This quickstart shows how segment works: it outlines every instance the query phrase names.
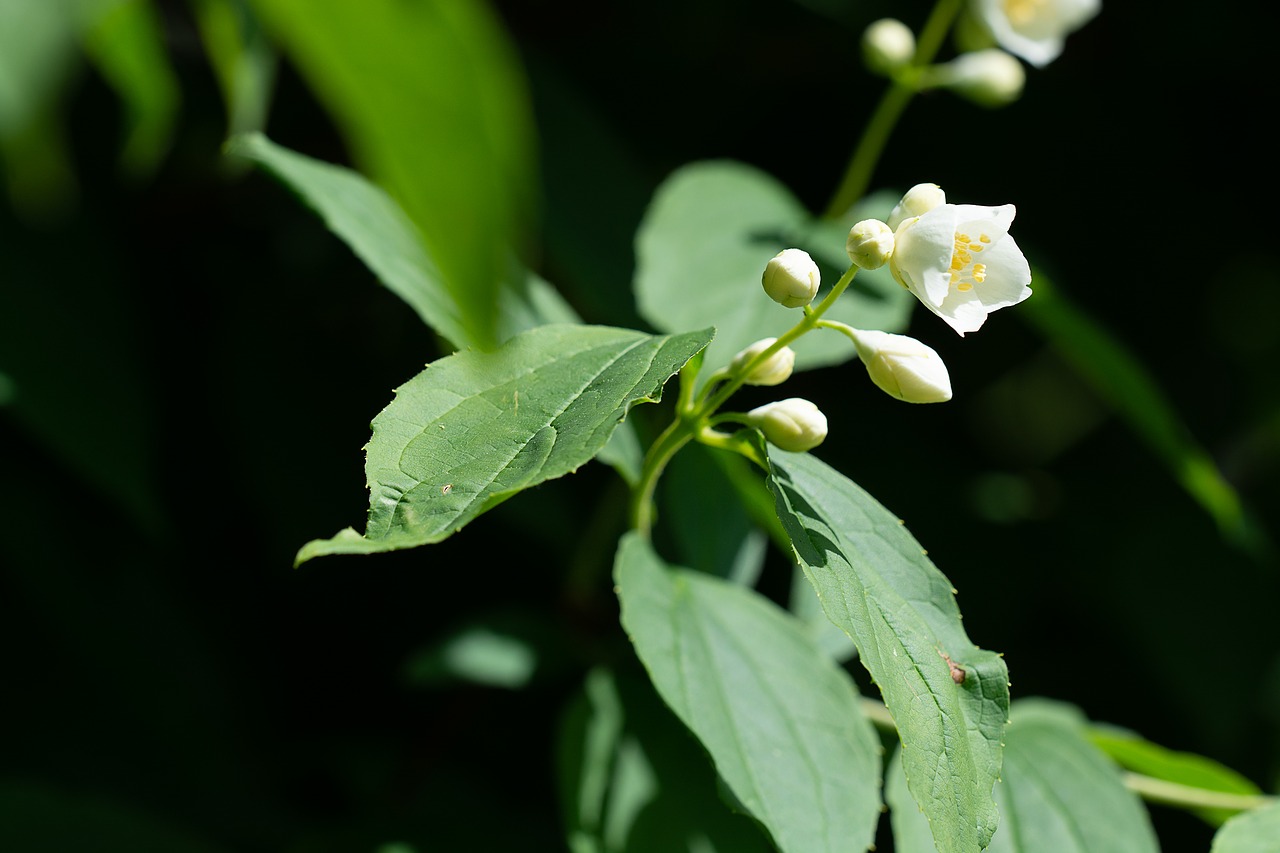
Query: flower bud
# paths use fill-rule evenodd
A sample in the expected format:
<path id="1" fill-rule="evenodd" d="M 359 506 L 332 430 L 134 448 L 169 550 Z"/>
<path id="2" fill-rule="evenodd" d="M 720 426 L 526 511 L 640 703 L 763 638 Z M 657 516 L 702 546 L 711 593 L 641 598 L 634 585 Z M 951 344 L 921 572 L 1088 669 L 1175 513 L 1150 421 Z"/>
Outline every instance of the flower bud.
<path id="1" fill-rule="evenodd" d="M 990 49 L 964 54 L 934 69 L 940 84 L 980 105 L 988 107 L 1000 107 L 1017 100 L 1025 85 L 1025 72 L 1021 63 L 1011 55 L 999 49 Z"/>
<path id="2" fill-rule="evenodd" d="M 862 38 L 863 57 L 868 69 L 875 73 L 887 75 L 910 62 L 915 53 L 916 45 L 914 33 L 901 21 L 890 18 L 884 18 L 871 23 L 864 32 Z"/>
<path id="3" fill-rule="evenodd" d="M 872 218 L 857 223 L 850 229 L 846 245 L 847 253 L 852 263 L 863 269 L 874 270 L 884 265 L 893 253 L 894 247 L 894 233 L 886 223 Z"/>
<path id="4" fill-rule="evenodd" d="M 745 384 L 760 386 L 775 386 L 785 381 L 792 375 L 796 353 L 790 348 L 784 346 L 767 359 L 759 363 L 744 379 Z M 776 338 L 770 337 L 756 342 L 736 355 L 729 368 L 737 374 L 754 358 L 776 342 Z"/>
<path id="5" fill-rule="evenodd" d="M 820 281 L 820 270 L 806 251 L 790 247 L 775 255 L 768 263 L 762 277 L 763 288 L 770 298 L 788 308 L 803 307 L 811 302 L 819 289 Z"/>
<path id="6" fill-rule="evenodd" d="M 745 415 L 749 423 L 761 429 L 768 441 L 782 450 L 794 452 L 807 451 L 821 444 L 827 434 L 827 420 L 814 403 L 801 398 L 791 398 L 769 403 L 752 410 Z"/>
<path id="7" fill-rule="evenodd" d="M 853 338 L 860 358 L 874 384 L 896 399 L 913 403 L 943 402 L 952 399 L 952 390 L 948 372 L 939 355 L 930 347 L 911 337 L 876 331 L 855 330 Z"/>
<path id="8" fill-rule="evenodd" d="M 945 193 L 938 185 L 930 183 L 922 183 L 914 186 L 906 193 L 892 211 L 887 221 L 888 226 L 896 232 L 903 221 L 909 218 L 920 216 L 932 209 L 946 203 Z"/>

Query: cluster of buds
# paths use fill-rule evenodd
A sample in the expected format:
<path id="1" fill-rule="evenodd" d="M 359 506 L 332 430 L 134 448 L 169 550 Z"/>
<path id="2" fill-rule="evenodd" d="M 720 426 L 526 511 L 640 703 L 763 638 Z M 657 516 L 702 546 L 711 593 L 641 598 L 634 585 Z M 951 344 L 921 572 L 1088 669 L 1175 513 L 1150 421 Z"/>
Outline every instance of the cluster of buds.
<path id="1" fill-rule="evenodd" d="M 914 32 L 900 21 L 890 18 L 875 21 L 863 32 L 862 45 L 864 61 L 871 72 L 900 79 L 900 75 L 913 71 L 920 72 L 913 79 L 919 88 L 944 87 L 982 106 L 999 107 L 1017 100 L 1025 84 L 1025 73 L 1018 58 L 1041 68 L 1061 54 L 1066 36 L 1080 27 L 1098 13 L 1101 0 L 970 0 L 966 22 L 967 50 L 950 62 L 913 69 L 916 47 Z"/>
<path id="2" fill-rule="evenodd" d="M 894 279 L 961 336 L 980 328 L 991 312 L 1020 302 L 1031 295 L 1029 264 L 1008 231 L 1016 212 L 1013 204 L 994 207 L 949 204 L 941 187 L 925 182 L 907 191 L 885 221 L 867 219 L 854 224 L 847 235 L 846 250 L 852 264 L 861 269 L 876 269 L 887 265 Z M 873 384 L 897 400 L 915 403 L 945 402 L 953 396 L 947 367 L 934 349 L 911 337 L 872 330 L 860 330 L 832 321 L 821 321 L 822 325 L 839 330 L 852 340 Z M 827 432 L 827 420 L 813 403 L 798 397 L 767 404 L 747 413 L 742 420 L 760 429 L 771 443 L 786 450 L 809 450 L 821 443 Z M 770 259 L 762 276 L 762 286 L 771 299 L 788 308 L 805 308 L 817 295 L 821 278 L 818 266 L 806 252 L 792 247 Z M 784 382 L 794 370 L 795 353 L 771 337 L 748 346 L 733 359 L 729 370 L 746 384 L 770 386 Z"/>

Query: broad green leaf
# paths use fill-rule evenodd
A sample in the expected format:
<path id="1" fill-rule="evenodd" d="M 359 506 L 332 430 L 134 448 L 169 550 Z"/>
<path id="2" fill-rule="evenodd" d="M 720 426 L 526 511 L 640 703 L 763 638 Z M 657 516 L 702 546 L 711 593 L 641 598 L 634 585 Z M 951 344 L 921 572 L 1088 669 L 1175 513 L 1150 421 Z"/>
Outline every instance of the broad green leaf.
<path id="1" fill-rule="evenodd" d="M 671 530 L 680 561 L 683 565 L 749 586 L 754 585 L 763 567 L 767 542 L 763 534 L 756 529 L 737 495 L 736 490 L 715 457 L 725 452 L 694 444 L 673 457 L 663 477 L 660 515 Z"/>
<path id="2" fill-rule="evenodd" d="M 1237 544 L 1251 546 L 1258 544 L 1259 531 L 1249 522 L 1238 493 L 1223 476 L 1208 453 L 1192 437 L 1160 389 L 1138 360 L 1101 326 L 1070 302 L 1039 268 L 1034 273 L 1036 295 L 1019 310 L 1044 335 L 1165 463 L 1180 484 L 1216 522 L 1222 533 Z"/>
<path id="3" fill-rule="evenodd" d="M 857 648 L 852 638 L 832 622 L 825 612 L 813 586 L 806 577 L 802 567 L 794 566 L 788 602 L 788 609 L 805 625 L 817 646 L 835 661 L 842 663 L 857 655 Z"/>
<path id="4" fill-rule="evenodd" d="M 866 849 L 873 843 L 879 811 L 880 745 L 871 725 L 862 715 L 850 677 L 820 652 L 798 622 L 753 590 L 708 575 L 667 567 L 638 533 L 623 537 L 615 564 L 615 581 L 622 607 L 622 622 L 662 698 L 707 748 L 721 777 L 743 807 L 766 827 L 780 850 L 804 853 Z"/>
<path id="5" fill-rule="evenodd" d="M 811 455 L 786 453 L 770 448 L 771 480 L 779 515 L 790 536 L 796 557 L 816 590 L 828 617 L 856 641 L 861 660 L 877 683 L 899 731 L 909 789 L 929 817 L 941 853 L 977 852 L 988 844 L 999 818 L 990 792 L 999 775 L 1002 738 L 1009 705 L 1007 668 L 998 654 L 977 648 L 966 636 L 951 586 L 900 521 L 850 480 Z"/>
<path id="6" fill-rule="evenodd" d="M 420 228 L 429 251 L 458 307 L 467 339 L 488 348 L 496 342 L 498 291 L 507 256 L 520 240 L 520 231 L 532 208 L 532 119 L 515 55 L 489 5 L 481 0 L 418 0 L 412 3 L 401 0 L 255 0 L 254 4 L 287 53 L 339 123 L 362 170 L 384 186 Z"/>
<path id="7" fill-rule="evenodd" d="M 193 5 L 203 46 L 216 77 L 226 107 L 229 136 L 261 131 L 265 128 L 268 109 L 276 75 L 277 57 L 259 23 L 248 7 L 247 0 L 194 0 Z"/>
<path id="8" fill-rule="evenodd" d="M 524 489 L 571 472 L 598 454 L 633 403 L 658 400 L 663 384 L 712 338 L 712 330 L 669 336 L 654 336 L 630 330 L 588 326 L 544 326 L 517 336 L 493 353 L 465 351 L 438 360 L 396 391 L 396 397 L 373 421 L 373 435 L 367 447 L 366 477 L 372 496 L 365 535 L 348 528 L 331 539 L 311 541 L 300 550 L 296 562 L 334 553 L 376 553 L 441 541 L 481 514 Z"/>
<path id="9" fill-rule="evenodd" d="M 1280 853 L 1280 802 L 1258 810 L 1241 814 L 1227 821 L 1217 833 L 1214 838 L 1210 853 Z"/>
<path id="10" fill-rule="evenodd" d="M 635 288 L 640 315 L 662 332 L 705 325 L 717 326 L 717 340 L 708 350 L 702 376 L 727 365 L 737 352 L 761 338 L 779 336 L 800 319 L 800 312 L 774 303 L 763 291 L 760 278 L 769 259 L 784 248 L 797 247 L 809 251 L 822 270 L 823 281 L 829 288 L 849 266 L 844 246 L 848 228 L 813 219 L 785 187 L 766 174 L 744 164 L 728 161 L 710 161 L 687 165 L 670 176 L 657 191 L 637 232 Z M 913 299 L 885 270 L 860 272 L 852 285 L 826 316 L 862 328 L 896 331 L 906 326 Z M 797 370 L 842 363 L 856 356 L 850 340 L 836 333 L 818 332 L 806 336 L 794 344 Z"/>
<path id="11" fill-rule="evenodd" d="M 107 7 L 86 35 L 85 51 L 123 100 L 127 113 L 127 134 L 121 160 L 124 170 L 133 175 L 144 176 L 154 171 L 169 148 L 180 97 L 180 85 L 166 53 L 161 22 L 149 0 L 112 0 L 101 5 Z"/>
<path id="12" fill-rule="evenodd" d="M 1006 736 L 1002 777 L 994 792 L 1002 818 L 987 853 L 1156 853 L 1159 848 L 1144 807 L 1138 797 L 1125 788 L 1116 767 L 1086 739 L 1083 720 L 1074 709 L 1041 700 L 1024 700 L 1014 703 Z M 886 794 L 890 807 L 897 853 L 936 853 L 927 820 L 907 792 L 900 756 L 896 754 L 887 777 Z"/>
<path id="13" fill-rule="evenodd" d="M 1119 728 L 1097 726 L 1089 731 L 1090 740 L 1120 766 L 1152 778 L 1209 791 L 1252 796 L 1261 794 L 1260 789 L 1244 776 L 1209 758 L 1192 753 L 1173 751 L 1143 739 L 1135 733 Z M 1220 825 L 1239 810 L 1215 808 L 1211 809 L 1198 809 L 1194 812 L 1214 825 Z"/>

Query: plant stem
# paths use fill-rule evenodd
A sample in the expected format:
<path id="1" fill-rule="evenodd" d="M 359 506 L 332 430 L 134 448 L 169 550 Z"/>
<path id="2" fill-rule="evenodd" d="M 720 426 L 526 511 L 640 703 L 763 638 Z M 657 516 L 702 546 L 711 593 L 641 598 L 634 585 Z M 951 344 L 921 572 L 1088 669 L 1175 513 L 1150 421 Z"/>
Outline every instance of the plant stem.
<path id="1" fill-rule="evenodd" d="M 1280 798 L 1270 796 L 1241 794 L 1209 790 L 1159 779 L 1128 771 L 1123 776 L 1124 785 L 1148 801 L 1186 808 L 1217 808 L 1235 810 L 1250 810 L 1280 802 Z"/>
<path id="2" fill-rule="evenodd" d="M 910 65 L 895 74 L 893 81 L 873 112 L 866 129 L 852 155 L 837 189 L 823 214 L 823 218 L 834 219 L 841 216 L 866 193 L 876 165 L 896 124 L 913 96 L 920 88 L 920 71 L 932 62 L 960 8 L 961 0 L 938 0 L 917 41 L 917 48 Z"/>

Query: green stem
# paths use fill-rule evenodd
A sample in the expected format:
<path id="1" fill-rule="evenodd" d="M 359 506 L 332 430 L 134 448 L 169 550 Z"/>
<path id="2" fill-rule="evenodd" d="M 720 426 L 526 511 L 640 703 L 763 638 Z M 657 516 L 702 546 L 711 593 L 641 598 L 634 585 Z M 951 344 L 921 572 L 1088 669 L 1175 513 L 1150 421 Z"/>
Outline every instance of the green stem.
<path id="1" fill-rule="evenodd" d="M 834 219 L 841 216 L 867 192 L 876 165 L 896 124 L 913 96 L 921 87 L 921 70 L 932 62 L 959 10 L 962 0 L 938 0 L 917 41 L 917 48 L 910 65 L 899 72 L 873 112 L 865 131 L 851 156 L 840 184 L 823 214 L 823 218 Z"/>
<path id="2" fill-rule="evenodd" d="M 1209 790 L 1159 779 L 1128 771 L 1123 776 L 1124 785 L 1148 801 L 1186 808 L 1217 808 L 1235 810 L 1252 810 L 1280 802 L 1278 798 L 1272 796 L 1240 794 Z"/>

